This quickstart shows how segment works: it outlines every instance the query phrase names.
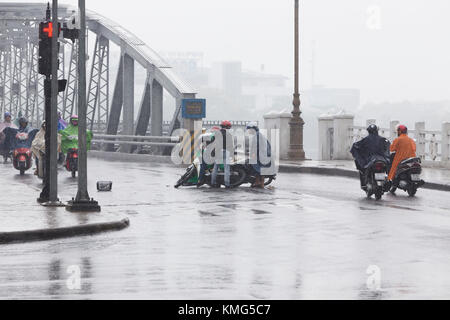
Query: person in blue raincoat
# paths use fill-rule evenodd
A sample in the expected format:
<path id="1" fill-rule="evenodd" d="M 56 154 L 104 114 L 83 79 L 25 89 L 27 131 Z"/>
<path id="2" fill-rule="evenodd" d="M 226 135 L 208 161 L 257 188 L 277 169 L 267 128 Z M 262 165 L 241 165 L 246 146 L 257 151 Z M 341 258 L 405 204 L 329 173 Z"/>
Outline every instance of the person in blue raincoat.
<path id="1" fill-rule="evenodd" d="M 261 174 L 261 168 L 267 168 L 271 167 L 271 148 L 270 144 L 264 135 L 260 131 L 256 122 L 251 122 L 247 124 L 246 128 L 249 135 L 249 164 L 252 170 L 256 177 L 255 182 L 251 187 L 264 188 L 264 178 Z"/>

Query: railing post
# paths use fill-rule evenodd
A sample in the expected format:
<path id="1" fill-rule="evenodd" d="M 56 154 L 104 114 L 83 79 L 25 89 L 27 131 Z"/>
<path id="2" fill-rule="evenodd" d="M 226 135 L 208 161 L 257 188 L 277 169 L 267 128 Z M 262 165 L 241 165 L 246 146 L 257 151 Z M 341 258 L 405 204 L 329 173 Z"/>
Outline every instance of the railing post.
<path id="1" fill-rule="evenodd" d="M 333 146 L 333 153 L 332 160 L 351 160 L 352 158 L 350 153 L 350 149 L 352 144 L 352 135 L 349 134 L 349 130 L 354 124 L 354 116 L 342 114 L 343 115 L 337 115 L 334 117 L 333 126 L 334 141 Z"/>
<path id="2" fill-rule="evenodd" d="M 390 139 L 392 143 L 397 137 L 397 131 L 396 129 L 399 123 L 399 121 L 395 120 L 394 121 L 390 121 Z"/>
<path id="3" fill-rule="evenodd" d="M 416 142 L 416 152 L 417 156 L 421 158 L 423 160 L 425 160 L 426 153 L 425 150 L 425 133 L 423 132 L 425 129 L 425 122 L 416 122 L 415 125 L 415 135 L 414 135 Z"/>
<path id="4" fill-rule="evenodd" d="M 442 125 L 442 130 L 441 135 L 442 137 L 441 142 L 442 140 L 441 149 L 441 155 L 442 153 L 441 160 L 443 162 L 449 162 L 450 160 L 450 135 L 449 137 L 450 129 L 450 123 L 445 121 Z"/>
<path id="5" fill-rule="evenodd" d="M 318 118 L 319 143 L 318 152 L 319 160 L 331 160 L 332 156 L 332 147 L 334 138 L 333 135 L 333 117 L 327 116 L 323 116 Z M 287 142 L 286 138 L 283 139 Z"/>

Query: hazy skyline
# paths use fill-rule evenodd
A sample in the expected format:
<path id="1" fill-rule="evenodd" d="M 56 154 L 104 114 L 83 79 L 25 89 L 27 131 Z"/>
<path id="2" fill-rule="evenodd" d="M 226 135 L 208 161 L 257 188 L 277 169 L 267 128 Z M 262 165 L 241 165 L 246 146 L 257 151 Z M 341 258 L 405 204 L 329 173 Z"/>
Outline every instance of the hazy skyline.
<path id="1" fill-rule="evenodd" d="M 311 67 L 312 43 L 315 42 L 315 83 L 329 87 L 356 88 L 361 89 L 361 103 L 372 102 L 414 100 L 441 100 L 450 99 L 448 87 L 450 83 L 450 46 L 444 40 L 450 27 L 450 21 L 446 15 L 450 8 L 450 2 L 446 0 L 436 0 L 429 2 L 422 0 L 340 0 L 300 0 L 301 64 L 301 87 L 303 91 L 311 86 Z M 214 61 L 241 60 L 244 68 L 258 70 L 263 63 L 267 72 L 282 74 L 292 78 L 293 58 L 293 0 L 271 1 L 266 0 L 226 1 L 197 0 L 143 1 L 129 0 L 123 5 L 115 1 L 98 0 L 88 1 L 86 5 L 88 9 L 95 11 L 115 21 L 138 36 L 156 51 L 199 51 L 205 53 L 205 62 L 209 64 Z M 59 1 L 76 6 L 77 0 Z M 23 2 L 43 2 L 39 1 L 18 1 Z"/>

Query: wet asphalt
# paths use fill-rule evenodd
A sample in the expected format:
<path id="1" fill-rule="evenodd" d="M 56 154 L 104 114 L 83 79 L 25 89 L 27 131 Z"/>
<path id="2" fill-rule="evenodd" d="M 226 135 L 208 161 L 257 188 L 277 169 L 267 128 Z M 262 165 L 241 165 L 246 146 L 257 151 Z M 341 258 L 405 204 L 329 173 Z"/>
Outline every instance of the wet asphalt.
<path id="1" fill-rule="evenodd" d="M 0 164 L 0 214 L 2 221 L 0 231 L 6 231 L 54 227 L 130 218 L 129 229 L 99 235 L 30 243 L 0 245 L 0 299 L 22 298 L 29 299 L 332 299 L 450 299 L 450 193 L 421 189 L 413 199 L 398 190 L 397 196 L 385 195 L 381 201 L 366 198 L 355 179 L 304 174 L 280 174 L 275 182 L 263 191 L 245 186 L 232 190 L 189 187 L 174 189 L 173 185 L 185 169 L 165 165 L 114 162 L 92 159 L 89 163 L 89 192 L 102 206 L 102 212 L 83 214 L 66 212 L 63 208 L 44 208 L 34 203 L 41 187 L 40 181 L 29 170 L 23 178 L 9 165 Z M 59 172 L 59 196 L 64 202 L 76 195 L 77 181 L 61 168 Z M 113 180 L 112 192 L 96 192 L 97 180 Z M 377 270 L 376 275 L 367 273 L 368 269 Z"/>

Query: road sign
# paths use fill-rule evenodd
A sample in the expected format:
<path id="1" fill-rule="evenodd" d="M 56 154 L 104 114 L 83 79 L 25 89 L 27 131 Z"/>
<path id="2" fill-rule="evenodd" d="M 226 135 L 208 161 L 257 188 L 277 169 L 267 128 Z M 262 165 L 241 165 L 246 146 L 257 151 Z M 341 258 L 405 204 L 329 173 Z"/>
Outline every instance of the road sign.
<path id="1" fill-rule="evenodd" d="M 206 117 L 206 100 L 204 99 L 183 99 L 182 102 L 182 117 L 186 119 L 201 119 Z"/>

